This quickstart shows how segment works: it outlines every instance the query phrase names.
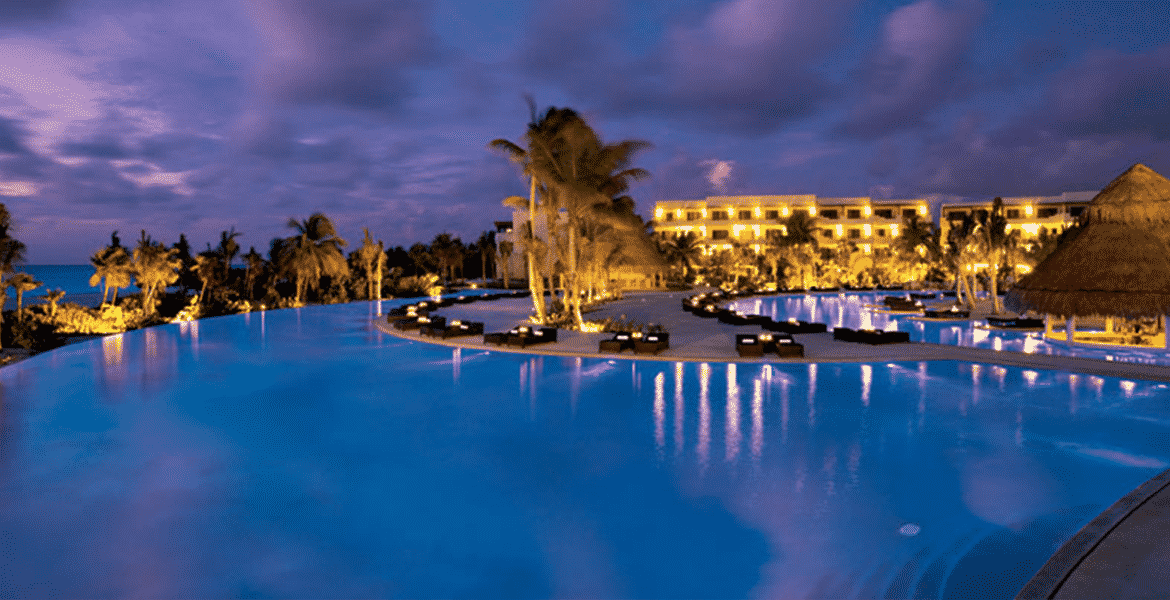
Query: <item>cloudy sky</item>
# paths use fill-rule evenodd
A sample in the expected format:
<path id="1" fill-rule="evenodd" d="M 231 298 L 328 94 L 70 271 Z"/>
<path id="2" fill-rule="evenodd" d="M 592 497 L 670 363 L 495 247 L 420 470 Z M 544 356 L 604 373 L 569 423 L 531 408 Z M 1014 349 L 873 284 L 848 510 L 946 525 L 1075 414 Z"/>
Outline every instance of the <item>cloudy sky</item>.
<path id="1" fill-rule="evenodd" d="M 654 176 L 631 191 L 647 217 L 655 201 L 732 194 L 812 193 L 823 196 L 978 198 L 1098 189 L 1135 161 L 1170 175 L 1170 3 L 1159 1 L 1068 1 L 630 0 L 1 0 L 0 5 L 0 199 L 13 215 L 31 264 L 81 264 L 117 230 L 127 242 L 141 229 L 170 244 L 184 231 L 198 250 L 231 226 L 242 232 L 241 244 L 265 252 L 271 237 L 287 235 L 284 222 L 322 210 L 356 243 L 364 225 L 388 244 L 408 246 L 446 230 L 469 242 L 509 213 L 499 202 L 527 191 L 514 167 L 485 147 L 492 138 L 521 139 L 529 114 L 522 95 L 531 92 L 540 107 L 569 106 L 584 114 L 607 141 L 639 137 L 655 145 L 635 162 Z"/>

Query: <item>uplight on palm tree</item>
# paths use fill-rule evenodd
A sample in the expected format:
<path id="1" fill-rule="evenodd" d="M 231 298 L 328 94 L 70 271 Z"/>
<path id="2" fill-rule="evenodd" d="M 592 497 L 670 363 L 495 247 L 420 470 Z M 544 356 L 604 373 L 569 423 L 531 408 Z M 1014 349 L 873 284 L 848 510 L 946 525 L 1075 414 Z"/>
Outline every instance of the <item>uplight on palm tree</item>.
<path id="1" fill-rule="evenodd" d="M 17 320 L 23 320 L 22 303 L 24 293 L 35 289 L 43 285 L 43 282 L 37 280 L 27 273 L 22 272 L 14 274 L 8 281 L 7 285 L 12 287 L 17 295 Z"/>
<path id="2" fill-rule="evenodd" d="M 295 303 L 300 304 L 304 297 L 306 289 L 310 287 L 316 289 L 322 277 L 340 278 L 348 275 L 348 268 L 341 248 L 347 245 L 346 241 L 338 236 L 332 222 L 322 213 L 314 213 L 307 220 L 298 222 L 294 217 L 289 219 L 287 226 L 295 231 L 294 235 L 284 240 L 280 247 L 282 265 L 284 272 L 295 280 L 296 292 Z"/>

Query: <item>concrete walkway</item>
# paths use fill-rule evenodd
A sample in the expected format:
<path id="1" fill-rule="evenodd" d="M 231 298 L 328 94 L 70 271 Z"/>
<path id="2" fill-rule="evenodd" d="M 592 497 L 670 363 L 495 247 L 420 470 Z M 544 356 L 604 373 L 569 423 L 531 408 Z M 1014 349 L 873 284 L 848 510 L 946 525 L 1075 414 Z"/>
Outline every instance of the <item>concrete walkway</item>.
<path id="1" fill-rule="evenodd" d="M 1170 381 L 1170 367 L 922 343 L 908 343 L 873 346 L 834 340 L 831 333 L 795 334 L 796 341 L 806 346 L 804 359 L 738 358 L 734 346 L 735 333 L 759 333 L 759 326 L 733 326 L 682 311 L 680 301 L 693 292 L 631 294 L 587 315 L 586 320 L 597 321 L 611 317 L 663 325 L 670 334 L 671 348 L 658 355 L 598 354 L 598 342 L 613 334 L 558 331 L 559 342 L 522 349 L 483 344 L 482 335 L 444 340 L 419 336 L 418 331 L 399 332 L 380 319 L 373 326 L 391 335 L 427 343 L 501 352 L 669 361 L 772 362 L 880 362 L 952 360 L 1158 381 Z M 1061 548 L 1022 590 L 1017 598 L 1170 598 L 1170 469 L 1128 494 L 1086 526 Z M 486 332 L 505 331 L 526 322 L 532 305 L 526 297 L 445 307 L 436 313 L 450 318 L 484 322 Z M 984 316 L 977 310 L 972 318 Z"/>

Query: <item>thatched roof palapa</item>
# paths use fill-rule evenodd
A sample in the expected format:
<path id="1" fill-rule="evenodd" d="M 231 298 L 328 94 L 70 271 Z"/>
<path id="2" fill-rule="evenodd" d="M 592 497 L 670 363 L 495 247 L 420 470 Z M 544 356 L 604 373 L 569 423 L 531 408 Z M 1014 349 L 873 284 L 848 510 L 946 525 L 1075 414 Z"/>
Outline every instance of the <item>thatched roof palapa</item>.
<path id="1" fill-rule="evenodd" d="M 1142 226 L 1170 224 L 1170 180 L 1138 162 L 1106 186 L 1091 202 L 1087 211 L 1087 223 L 1111 223 L 1130 224 Z"/>
<path id="2" fill-rule="evenodd" d="M 1153 317 L 1170 313 L 1170 181 L 1139 162 L 1111 182 L 1090 202 L 1081 232 L 1059 247 L 1008 292 L 1004 303 L 1009 309 L 1021 312 L 1030 309 L 1045 313 L 1066 316 L 1092 316 Z"/>
<path id="3" fill-rule="evenodd" d="M 1170 251 L 1163 242 L 1148 232 L 1132 226 L 1107 223 L 1088 226 L 1078 235 L 1055 251 L 1010 290 L 1005 299 L 1005 307 L 1020 312 L 1031 308 L 1043 313 L 1067 316 L 1105 315 L 1130 317 L 1152 317 L 1170 313 Z"/>

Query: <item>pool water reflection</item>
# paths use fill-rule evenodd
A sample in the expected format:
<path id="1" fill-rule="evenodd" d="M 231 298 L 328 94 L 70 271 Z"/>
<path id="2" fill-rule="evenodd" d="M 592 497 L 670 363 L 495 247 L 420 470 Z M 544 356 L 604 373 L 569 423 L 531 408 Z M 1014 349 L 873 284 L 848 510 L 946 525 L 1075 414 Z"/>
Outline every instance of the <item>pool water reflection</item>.
<path id="1" fill-rule="evenodd" d="M 533 356 L 441 347 L 387 337 L 367 325 L 378 309 L 367 303 L 259 313 L 142 330 L 62 348 L 0 370 L 2 417 L 0 484 L 4 590 L 13 596 L 279 597 L 984 597 L 1013 595 L 1053 551 L 1098 512 L 1170 464 L 1165 428 L 1170 423 L 1169 392 L 1163 384 L 955 362 L 809 365 L 695 364 Z"/>
<path id="2" fill-rule="evenodd" d="M 830 327 L 842 327 L 909 331 L 913 341 L 1060 356 L 1071 356 L 1103 360 L 1149 364 L 1170 365 L 1170 353 L 1158 349 L 1140 350 L 1070 347 L 1061 343 L 1044 341 L 1039 332 L 1017 331 L 999 329 L 991 330 L 974 326 L 986 324 L 981 321 L 948 321 L 934 322 L 912 319 L 912 315 L 904 313 L 888 313 L 867 306 L 880 304 L 886 295 L 900 295 L 896 292 L 837 294 L 827 293 L 788 295 L 742 299 L 733 302 L 734 308 L 749 314 L 761 314 L 782 320 L 789 318 L 826 323 Z M 945 298 L 925 303 L 944 303 Z"/>

